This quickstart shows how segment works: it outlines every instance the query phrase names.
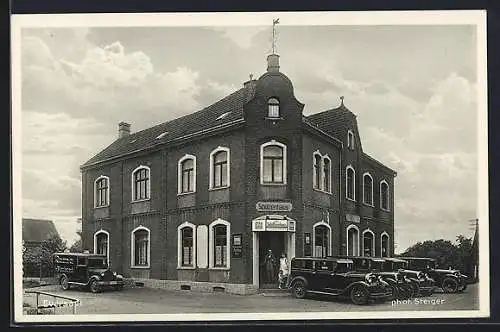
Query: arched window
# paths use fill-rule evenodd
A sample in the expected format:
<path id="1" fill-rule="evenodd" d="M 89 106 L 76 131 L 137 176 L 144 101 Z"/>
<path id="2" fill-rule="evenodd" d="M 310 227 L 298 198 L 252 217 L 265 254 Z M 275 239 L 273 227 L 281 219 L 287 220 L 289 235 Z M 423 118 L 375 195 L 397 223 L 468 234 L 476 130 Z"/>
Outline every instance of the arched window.
<path id="1" fill-rule="evenodd" d="M 348 130 L 347 139 L 347 147 L 352 150 L 354 149 L 355 140 L 354 139 L 354 134 L 352 130 Z"/>
<path id="2" fill-rule="evenodd" d="M 354 225 L 351 225 L 347 227 L 347 255 L 350 256 L 358 256 L 359 254 L 359 231 L 358 227 Z"/>
<path id="3" fill-rule="evenodd" d="M 355 171 L 353 167 L 351 166 L 347 166 L 346 171 L 346 196 L 348 199 L 355 200 Z"/>
<path id="4" fill-rule="evenodd" d="M 210 240 L 209 249 L 209 264 L 210 268 L 219 269 L 230 269 L 230 223 L 226 221 L 221 219 L 217 219 L 209 225 L 209 236 Z"/>
<path id="5" fill-rule="evenodd" d="M 373 257 L 375 253 L 375 238 L 374 234 L 370 229 L 366 229 L 363 233 L 363 240 L 362 245 L 363 243 L 363 248 L 362 255 L 364 256 Z"/>
<path id="6" fill-rule="evenodd" d="M 191 155 L 185 155 L 179 160 L 178 165 L 178 192 L 179 194 L 195 192 L 196 188 L 196 157 Z"/>
<path id="7" fill-rule="evenodd" d="M 109 177 L 105 176 L 100 176 L 95 180 L 94 187 L 95 198 L 94 205 L 96 207 L 101 207 L 108 206 L 109 204 L 109 191 L 110 187 L 109 182 Z"/>
<path id="8" fill-rule="evenodd" d="M 94 234 L 94 253 L 99 254 L 106 255 L 107 257 L 108 263 L 109 265 L 109 233 L 106 231 L 101 229 Z"/>
<path id="9" fill-rule="evenodd" d="M 381 257 L 390 257 L 389 242 L 389 235 L 385 232 L 384 231 L 381 235 Z"/>
<path id="10" fill-rule="evenodd" d="M 230 176 L 230 167 L 229 148 L 219 147 L 212 151 L 210 155 L 210 183 L 209 188 L 212 189 L 220 188 L 224 188 L 229 186 Z"/>
<path id="11" fill-rule="evenodd" d="M 323 177 L 322 175 L 323 181 L 323 190 L 326 192 L 331 192 L 331 161 L 329 157 L 324 155 L 323 160 Z"/>
<path id="12" fill-rule="evenodd" d="M 388 183 L 384 180 L 380 182 L 380 205 L 381 209 L 385 210 L 389 210 L 389 187 Z"/>
<path id="13" fill-rule="evenodd" d="M 276 98 L 270 98 L 268 101 L 268 117 L 271 118 L 279 118 L 280 116 L 280 111 L 279 100 Z"/>
<path id="14" fill-rule="evenodd" d="M 132 231 L 131 242 L 131 255 L 132 259 L 131 266 L 134 267 L 139 267 L 148 268 L 150 265 L 149 261 L 150 259 L 150 232 L 148 228 L 141 226 L 139 226 Z"/>
<path id="15" fill-rule="evenodd" d="M 324 222 L 320 222 L 313 226 L 314 232 L 313 244 L 314 248 L 314 257 L 327 257 L 331 253 L 330 249 L 331 229 L 329 225 Z"/>
<path id="16" fill-rule="evenodd" d="M 196 252 L 195 254 L 196 246 L 196 225 L 186 222 L 178 226 L 178 268 L 195 268 Z"/>
<path id="17" fill-rule="evenodd" d="M 321 170 L 322 156 L 318 153 L 320 152 L 316 152 L 314 153 L 313 168 L 313 187 L 316 189 L 321 189 Z"/>
<path id="18" fill-rule="evenodd" d="M 286 184 L 286 146 L 283 144 L 273 140 L 273 141 L 261 145 L 261 184 Z"/>
<path id="19" fill-rule="evenodd" d="M 150 198 L 150 168 L 146 166 L 140 166 L 132 172 L 132 201 L 146 200 Z"/>
<path id="20" fill-rule="evenodd" d="M 366 172 L 363 176 L 363 199 L 364 203 L 369 205 L 373 205 L 373 180 L 370 174 Z"/>

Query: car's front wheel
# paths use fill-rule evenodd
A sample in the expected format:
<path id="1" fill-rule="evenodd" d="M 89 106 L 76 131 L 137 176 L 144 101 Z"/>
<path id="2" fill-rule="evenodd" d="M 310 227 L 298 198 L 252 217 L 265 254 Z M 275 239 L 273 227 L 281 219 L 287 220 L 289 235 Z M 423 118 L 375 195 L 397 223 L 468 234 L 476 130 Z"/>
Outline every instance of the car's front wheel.
<path id="1" fill-rule="evenodd" d="M 459 290 L 459 286 L 458 281 L 453 278 L 448 278 L 450 277 L 446 278 L 445 278 L 442 283 L 442 288 L 445 293 L 455 293 Z"/>
<path id="2" fill-rule="evenodd" d="M 399 288 L 398 299 L 404 300 L 409 299 L 411 298 L 413 294 L 413 290 L 411 286 L 405 285 L 404 285 Z"/>
<path id="3" fill-rule="evenodd" d="M 60 285 L 63 290 L 68 290 L 70 288 L 69 283 L 68 277 L 66 276 L 62 276 L 60 280 Z"/>
<path id="4" fill-rule="evenodd" d="M 392 284 L 389 284 L 389 287 L 391 291 L 391 296 L 388 298 L 391 300 L 395 300 L 399 298 L 400 294 L 397 286 Z"/>
<path id="5" fill-rule="evenodd" d="M 305 282 L 301 280 L 296 280 L 298 281 L 295 281 L 292 288 L 292 292 L 294 297 L 300 299 L 304 298 L 306 294 L 306 286 Z"/>
<path id="6" fill-rule="evenodd" d="M 467 284 L 465 283 L 459 287 L 458 291 L 461 292 L 465 291 L 467 287 Z"/>
<path id="7" fill-rule="evenodd" d="M 350 298 L 353 303 L 357 305 L 362 305 L 367 303 L 369 294 L 367 289 L 361 286 L 356 286 L 351 290 L 350 294 Z"/>
<path id="8" fill-rule="evenodd" d="M 94 278 L 90 283 L 89 287 L 91 292 L 94 293 L 98 293 L 99 291 L 99 287 L 96 280 Z"/>

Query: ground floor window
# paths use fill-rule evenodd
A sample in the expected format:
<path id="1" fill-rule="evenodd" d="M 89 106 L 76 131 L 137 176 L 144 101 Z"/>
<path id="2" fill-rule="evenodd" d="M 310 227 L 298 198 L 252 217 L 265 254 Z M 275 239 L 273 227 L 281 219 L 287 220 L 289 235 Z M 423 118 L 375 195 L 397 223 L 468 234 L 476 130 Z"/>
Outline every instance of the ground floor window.
<path id="1" fill-rule="evenodd" d="M 210 224 L 209 229 L 210 236 L 209 243 L 209 266 L 212 268 L 229 268 L 230 266 L 229 248 L 230 244 L 230 223 L 222 219 L 218 219 Z"/>
<path id="2" fill-rule="evenodd" d="M 359 254 L 359 231 L 357 227 L 353 225 L 347 228 L 347 255 L 352 256 L 358 256 Z"/>
<path id="3" fill-rule="evenodd" d="M 330 236 L 329 235 L 330 231 L 328 227 L 325 225 L 319 225 L 314 228 L 314 233 L 315 239 L 314 244 L 315 248 L 314 255 L 316 257 L 324 257 L 328 256 L 329 252 L 329 240 Z"/>
<path id="4" fill-rule="evenodd" d="M 374 234 L 370 231 L 365 231 L 363 234 L 363 255 L 366 256 L 370 256 L 370 257 L 374 256 L 373 248 L 374 246 Z"/>
<path id="5" fill-rule="evenodd" d="M 132 238 L 133 266 L 142 267 L 148 267 L 149 265 L 150 231 L 147 228 L 141 227 L 132 232 Z"/>
<path id="6" fill-rule="evenodd" d="M 196 250 L 196 226 L 188 222 L 184 222 L 184 223 L 178 226 L 178 267 L 185 267 L 192 268 L 195 266 L 196 258 L 195 252 Z"/>
<path id="7" fill-rule="evenodd" d="M 381 257 L 388 257 L 390 256 L 389 251 L 389 235 L 385 233 L 384 232 L 381 236 Z"/>

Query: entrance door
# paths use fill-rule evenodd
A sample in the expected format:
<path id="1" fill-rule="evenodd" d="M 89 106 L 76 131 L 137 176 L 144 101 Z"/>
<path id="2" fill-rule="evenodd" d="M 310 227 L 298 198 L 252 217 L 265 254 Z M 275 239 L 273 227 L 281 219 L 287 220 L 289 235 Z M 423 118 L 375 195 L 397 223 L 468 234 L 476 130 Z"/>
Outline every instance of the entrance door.
<path id="1" fill-rule="evenodd" d="M 259 272 L 260 288 L 278 288 L 279 258 L 283 252 L 287 253 L 285 245 L 285 238 L 286 232 L 259 232 Z M 269 266 L 267 257 L 270 249 L 274 258 L 274 266 Z"/>

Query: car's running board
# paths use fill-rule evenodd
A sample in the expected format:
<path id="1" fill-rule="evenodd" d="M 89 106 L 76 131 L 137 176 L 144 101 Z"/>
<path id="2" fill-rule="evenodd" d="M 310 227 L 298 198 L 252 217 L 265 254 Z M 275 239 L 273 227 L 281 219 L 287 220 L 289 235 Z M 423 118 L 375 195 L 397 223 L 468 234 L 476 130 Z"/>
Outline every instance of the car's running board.
<path id="1" fill-rule="evenodd" d="M 325 295 L 336 296 L 340 295 L 340 293 L 332 293 L 319 291 L 307 290 L 308 293 L 321 294 Z"/>
<path id="2" fill-rule="evenodd" d="M 68 284 L 82 285 L 85 286 L 88 284 L 86 283 L 72 282 L 68 282 Z"/>

